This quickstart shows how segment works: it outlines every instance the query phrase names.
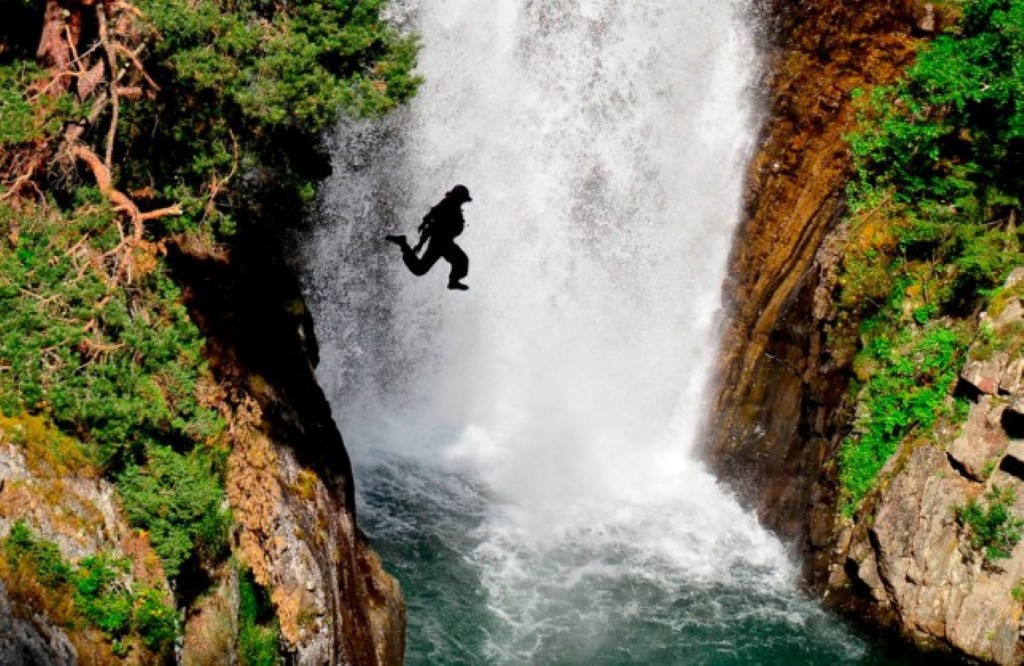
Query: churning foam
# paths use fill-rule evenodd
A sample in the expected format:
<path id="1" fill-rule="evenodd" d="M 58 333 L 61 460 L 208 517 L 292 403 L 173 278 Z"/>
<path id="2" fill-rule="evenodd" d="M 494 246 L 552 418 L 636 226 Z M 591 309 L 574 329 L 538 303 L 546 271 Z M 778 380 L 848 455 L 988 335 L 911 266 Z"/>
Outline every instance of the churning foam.
<path id="1" fill-rule="evenodd" d="M 736 3 L 719 0 L 408 0 L 395 3 L 393 16 L 425 37 L 419 67 L 426 80 L 412 106 L 381 122 L 343 124 L 333 137 L 336 172 L 322 196 L 326 223 L 307 245 L 310 289 L 322 348 L 320 375 L 357 464 L 398 457 L 424 468 L 459 469 L 486 487 L 488 505 L 469 558 L 479 569 L 493 609 L 524 636 L 553 612 L 536 581 L 556 579 L 565 585 L 615 569 L 665 581 L 728 580 L 743 565 L 786 580 L 790 571 L 781 547 L 732 501 L 690 455 L 715 344 L 713 327 L 733 229 L 738 219 L 743 174 L 754 131 L 748 94 L 755 65 L 754 49 Z M 412 233 L 427 209 L 455 183 L 467 184 L 475 201 L 464 206 L 468 227 L 460 242 L 471 259 L 467 294 L 446 291 L 446 263 L 419 280 L 407 272 L 383 233 Z"/>

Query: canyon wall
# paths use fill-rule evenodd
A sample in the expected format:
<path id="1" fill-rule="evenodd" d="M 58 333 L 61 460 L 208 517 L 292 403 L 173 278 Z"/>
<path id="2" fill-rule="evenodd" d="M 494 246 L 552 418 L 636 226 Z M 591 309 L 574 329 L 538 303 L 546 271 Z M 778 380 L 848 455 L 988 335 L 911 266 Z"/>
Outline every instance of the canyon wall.
<path id="1" fill-rule="evenodd" d="M 768 57 L 765 83 L 767 114 L 762 144 L 749 173 L 746 216 L 735 246 L 725 293 L 729 304 L 704 452 L 711 467 L 771 529 L 794 545 L 806 562 L 807 587 L 871 628 L 890 630 L 924 648 L 934 648 L 994 663 L 1019 663 L 1024 656 L 1020 638 L 1024 552 L 1019 546 L 996 560 L 973 543 L 961 511 L 973 502 L 980 507 L 997 505 L 995 492 L 1008 493 L 1010 515 L 1022 516 L 1022 371 L 1021 268 L 1011 276 L 997 309 L 981 313 L 979 320 L 1003 347 L 994 353 L 978 340 L 971 347 L 955 393 L 970 400 L 963 423 L 906 441 L 881 472 L 878 485 L 851 517 L 839 511 L 836 455 L 855 417 L 851 381 L 855 341 L 828 335 L 835 323 L 838 268 L 848 239 L 844 191 L 852 173 L 850 152 L 843 138 L 856 124 L 851 90 L 893 82 L 913 59 L 916 45 L 929 38 L 947 17 L 929 4 L 910 2 L 869 2 L 856 5 L 775 0 L 766 10 L 775 20 L 765 38 Z"/>
<path id="2" fill-rule="evenodd" d="M 352 473 L 344 444 L 314 374 L 316 344 L 294 274 L 283 261 L 280 240 L 255 240 L 250 232 L 238 234 L 230 249 L 186 238 L 170 249 L 170 265 L 193 316 L 207 338 L 207 356 L 215 382 L 203 387 L 202 401 L 216 408 L 228 426 L 227 497 L 234 521 L 230 546 L 235 558 L 268 593 L 285 652 L 297 664 L 402 664 L 404 652 L 405 608 L 402 593 L 356 525 Z M 129 526 L 116 490 L 77 445 L 42 418 L 27 415 L 0 417 L 0 538 L 9 538 L 16 524 L 24 524 L 36 538 L 54 544 L 63 560 L 75 564 L 95 556 L 124 558 L 130 565 L 131 587 L 149 586 L 170 609 L 176 604 L 166 576 L 145 532 Z M 66 584 L 47 589 L 33 559 L 19 561 L 9 555 L 0 559 L 0 663 L 157 663 L 162 658 L 132 635 L 116 642 L 94 626 L 80 623 Z M 234 664 L 240 642 L 239 568 L 229 559 L 213 571 L 192 571 L 178 578 L 177 600 L 184 609 L 180 664 Z"/>
<path id="3" fill-rule="evenodd" d="M 185 243 L 169 257 L 177 279 L 186 286 L 185 299 L 208 342 L 212 370 L 222 387 L 232 449 L 227 468 L 227 494 L 238 529 L 237 551 L 260 585 L 267 587 L 280 623 L 281 633 L 299 663 L 401 664 L 404 652 L 405 604 L 397 582 L 387 573 L 356 524 L 353 473 L 343 441 L 313 370 L 318 359 L 313 327 L 292 268 L 283 260 L 282 239 L 259 236 L 252 230 L 241 233 L 231 252 Z"/>
<path id="4" fill-rule="evenodd" d="M 760 148 L 751 164 L 748 180 L 745 219 L 736 238 L 725 292 L 727 311 L 722 346 L 715 375 L 717 382 L 706 446 L 707 457 L 716 474 L 736 490 L 747 504 L 755 507 L 761 520 L 785 539 L 800 538 L 808 531 L 808 502 L 827 490 L 815 486 L 821 468 L 830 455 L 829 442 L 838 424 L 849 420 L 842 407 L 846 386 L 843 374 L 850 359 L 823 348 L 831 275 L 842 243 L 839 223 L 844 207 L 844 191 L 851 173 L 850 154 L 843 137 L 854 128 L 855 116 L 850 91 L 893 81 L 913 58 L 913 8 L 898 2 L 876 1 L 856 4 L 775 0 L 765 11 L 772 17 L 766 37 L 767 59 L 765 82 L 768 112 Z"/>

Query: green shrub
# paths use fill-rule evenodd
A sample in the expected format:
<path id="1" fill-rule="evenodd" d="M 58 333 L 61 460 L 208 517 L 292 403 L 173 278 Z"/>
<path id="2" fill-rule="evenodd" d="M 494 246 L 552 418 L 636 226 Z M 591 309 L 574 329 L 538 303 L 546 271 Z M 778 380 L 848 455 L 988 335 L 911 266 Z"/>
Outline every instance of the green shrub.
<path id="1" fill-rule="evenodd" d="M 209 562 L 214 562 L 227 546 L 228 515 L 222 508 L 224 493 L 220 479 L 209 456 L 198 450 L 187 456 L 178 453 L 168 447 L 153 445 L 148 449 L 144 464 L 130 464 L 117 478 L 127 515 L 132 525 L 147 530 L 154 549 L 160 555 L 167 574 L 172 577 L 177 575 L 183 562 L 195 553 Z"/>
<path id="2" fill-rule="evenodd" d="M 55 543 L 36 539 L 24 521 L 19 520 L 14 523 L 9 534 L 4 543 L 4 551 L 8 562 L 15 568 L 25 560 L 33 567 L 40 582 L 49 587 L 54 587 L 70 582 L 72 574 L 71 567 L 65 562 Z"/>
<path id="3" fill-rule="evenodd" d="M 76 257 L 70 250 L 85 234 L 112 227 L 109 207 L 96 203 L 83 206 L 66 218 L 34 208 L 19 212 L 0 204 L 0 222 L 17 223 L 17 237 L 0 239 L 0 356 L 7 366 L 0 376 L 0 408 L 8 415 L 24 411 L 49 413 L 54 422 L 92 445 L 100 463 L 114 467 L 139 454 L 146 443 L 174 436 L 186 441 L 213 438 L 224 428 L 216 413 L 196 403 L 196 381 L 207 371 L 202 356 L 203 341 L 180 301 L 180 292 L 161 270 L 138 279 L 132 290 L 109 290 L 104 277 L 89 265 L 85 256 Z M 106 251 L 107 245 L 101 232 L 82 254 Z"/>
<path id="4" fill-rule="evenodd" d="M 864 386 L 856 385 L 859 418 L 840 448 L 838 467 L 847 515 L 876 483 L 878 471 L 912 433 L 927 436 L 939 418 L 962 419 L 967 411 L 961 403 L 950 410 L 949 391 L 976 325 L 974 315 L 1015 266 L 1022 265 L 1020 211 L 1024 179 L 1024 0 L 969 0 L 963 4 L 963 21 L 949 32 L 921 45 L 918 58 L 901 83 L 858 94 L 859 128 L 849 139 L 857 173 L 849 189 L 851 232 L 838 279 L 838 318 L 832 345 L 856 339 L 861 349 L 854 367 Z"/>
<path id="5" fill-rule="evenodd" d="M 127 585 L 131 566 L 128 560 L 103 554 L 82 559 L 75 577 L 75 598 L 76 606 L 91 623 L 112 637 L 121 638 L 131 629 L 133 606 L 133 596 Z"/>
<path id="6" fill-rule="evenodd" d="M 963 213 L 990 213 L 993 207 L 1019 206 L 1024 180 L 1024 104 L 1021 100 L 1021 79 L 1024 73 L 1024 2 L 1020 0 L 970 0 L 964 4 L 963 19 L 950 33 L 939 36 L 929 45 L 922 45 L 915 65 L 909 69 L 905 82 L 895 86 L 875 88 L 865 106 L 868 119 L 851 142 L 864 184 L 870 187 L 893 187 L 896 199 L 921 208 L 934 203 L 953 206 Z"/>
<path id="7" fill-rule="evenodd" d="M 147 646 L 158 651 L 162 651 L 174 641 L 177 635 L 177 615 L 175 609 L 164 602 L 162 593 L 151 588 L 142 588 L 135 597 L 134 604 L 133 628 Z"/>
<path id="8" fill-rule="evenodd" d="M 17 238 L 0 238 L 0 355 L 6 366 L 0 374 L 0 408 L 7 413 L 42 413 L 87 444 L 94 458 L 117 478 L 131 524 L 147 529 L 169 575 L 176 575 L 182 562 L 195 554 L 209 563 L 223 552 L 227 518 L 220 507 L 223 497 L 221 470 L 214 447 L 225 426 L 217 413 L 197 402 L 198 382 L 208 371 L 202 356 L 203 341 L 183 306 L 179 290 L 160 268 L 137 278 L 131 289 L 109 289 L 105 276 L 70 248 L 84 254 L 105 252 L 117 240 L 109 238 L 112 227 L 110 208 L 86 191 L 68 217 L 28 206 L 20 216 L 0 203 L 0 221 L 17 219 Z M 187 453 L 176 453 L 169 444 Z"/>
<path id="9" fill-rule="evenodd" d="M 278 656 L 279 631 L 271 603 L 266 593 L 254 580 L 250 571 L 239 569 L 239 598 L 238 617 L 239 621 L 238 648 L 238 655 L 240 666 L 273 666 L 281 662 Z"/>
<path id="10" fill-rule="evenodd" d="M 280 2 L 257 0 L 138 0 L 137 20 L 116 22 L 139 61 L 120 60 L 131 73 L 141 63 L 148 77 L 142 95 L 122 96 L 116 115 L 93 104 L 109 81 L 83 103 L 102 114 L 79 139 L 100 153 L 111 122 L 117 123 L 110 159 L 114 187 L 132 197 L 144 211 L 180 203 L 184 214 L 146 220 L 140 246 L 124 253 L 127 219 L 90 183 L 95 175 L 81 165 L 72 166 L 58 134 L 83 112 L 74 95 L 38 96 L 37 85 L 52 73 L 32 64 L 41 10 L 39 3 L 17 0 L 0 25 L 0 178 L 7 186 L 27 172 L 23 161 L 38 165 L 0 203 L 0 412 L 43 418 L 76 439 L 117 484 L 131 525 L 147 530 L 169 576 L 179 575 L 187 561 L 209 566 L 224 557 L 229 516 L 223 509 L 223 423 L 217 412 L 198 400 L 200 382 L 210 379 L 202 354 L 205 343 L 184 307 L 182 294 L 157 251 L 185 230 L 209 239 L 239 228 L 296 224 L 315 195 L 315 183 L 329 173 L 330 160 L 321 147 L 321 136 L 343 114 L 356 117 L 382 114 L 411 98 L 421 80 L 412 73 L 418 48 L 415 37 L 401 35 L 381 17 L 384 0 L 340 0 Z M 85 606 L 111 633 L 126 632 L 124 602 L 115 583 L 100 576 L 112 563 L 85 565 L 83 583 L 106 591 Z M 134 597 L 130 608 L 154 636 L 163 635 L 159 613 Z M 80 54 L 96 50 L 94 25 L 85 20 Z"/>
<path id="11" fill-rule="evenodd" d="M 871 329 L 870 341 L 865 352 L 875 369 L 859 393 L 860 415 L 850 436 L 844 440 L 839 453 L 839 477 L 844 493 L 844 510 L 849 516 L 860 501 L 874 485 L 879 472 L 910 432 L 916 428 L 927 432 L 940 417 L 954 415 L 951 393 L 967 343 L 961 331 L 947 329 L 943 322 L 934 322 L 920 331 L 905 327 L 891 340 L 882 332 Z"/>
<path id="12" fill-rule="evenodd" d="M 957 521 L 966 530 L 970 546 L 976 552 L 981 553 L 984 563 L 989 564 L 996 560 L 1008 558 L 1024 533 L 1024 520 L 1013 515 L 1012 510 L 1016 495 L 1012 487 L 1002 487 L 995 485 L 984 494 L 984 504 L 972 498 L 964 505 L 956 505 L 954 509 Z"/>
<path id="13" fill-rule="evenodd" d="M 49 76 L 32 62 L 19 61 L 11 64 L 0 64 L 0 166 L 3 166 L 4 149 L 9 149 L 56 135 L 78 110 L 73 97 L 68 95 L 38 97 L 29 93 L 33 87 Z"/>
<path id="14" fill-rule="evenodd" d="M 421 80 L 412 73 L 418 48 L 415 37 L 401 35 L 380 17 L 383 0 L 336 0 L 271 3 L 260 0 L 142 0 L 138 3 L 152 25 L 150 72 L 162 90 L 155 100 L 140 100 L 124 109 L 124 118 L 133 131 L 122 135 L 124 150 L 153 157 L 123 167 L 120 175 L 127 188 L 154 186 L 161 201 L 182 203 L 184 214 L 155 222 L 172 232 L 201 228 L 232 234 L 239 223 L 291 224 L 298 220 L 315 193 L 314 182 L 329 172 L 329 161 L 319 148 L 321 135 L 342 115 L 373 116 L 385 113 L 412 97 Z M 228 183 L 211 202 L 210 183 L 215 181 Z M 240 173 L 258 175 L 257 179 L 227 178 Z M 259 181 L 258 189 L 246 184 Z"/>

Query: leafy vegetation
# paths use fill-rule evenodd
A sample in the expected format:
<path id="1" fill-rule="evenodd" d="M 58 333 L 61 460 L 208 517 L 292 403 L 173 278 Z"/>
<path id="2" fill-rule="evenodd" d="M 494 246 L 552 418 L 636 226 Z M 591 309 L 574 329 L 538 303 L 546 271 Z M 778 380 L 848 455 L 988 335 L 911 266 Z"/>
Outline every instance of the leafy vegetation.
<path id="1" fill-rule="evenodd" d="M 40 412 L 85 443 L 94 460 L 116 478 L 130 523 L 147 531 L 169 575 L 176 575 L 182 562 L 193 555 L 211 561 L 223 550 L 227 521 L 220 506 L 224 497 L 221 483 L 223 421 L 212 408 L 198 404 L 199 383 L 208 372 L 202 356 L 202 339 L 181 303 L 178 289 L 154 262 L 151 273 L 136 276 L 132 290 L 110 290 L 103 272 L 93 267 L 116 242 L 109 204 L 86 195 L 82 203 L 65 215 L 33 207 L 22 208 L 22 216 L 0 203 L 0 219 L 6 218 L 12 233 L 0 241 L 0 355 L 6 370 L 0 373 L 0 408 L 9 416 L 25 412 Z"/>
<path id="2" fill-rule="evenodd" d="M 103 632 L 115 645 L 115 651 L 124 653 L 122 639 L 131 634 L 138 636 L 146 646 L 157 652 L 165 652 L 170 648 L 176 635 L 176 612 L 166 601 L 166 594 L 131 580 L 129 560 L 106 554 L 87 557 L 75 568 L 64 560 L 56 544 L 36 537 L 23 521 L 17 521 L 2 544 L 4 556 L 9 567 L 29 566 L 39 581 L 57 594 L 71 597 L 76 611 L 82 619 Z"/>
<path id="3" fill-rule="evenodd" d="M 963 5 L 963 18 L 951 33 L 939 36 L 921 52 L 902 85 L 874 89 L 869 110 L 871 119 L 850 142 L 862 170 L 862 186 L 873 188 L 892 186 L 895 200 L 934 213 L 939 205 L 953 206 L 958 215 L 990 217 L 1020 204 L 1019 196 L 1024 186 L 1024 106 L 1020 97 L 1024 63 L 1024 4 L 1018 0 L 970 0 Z"/>
<path id="4" fill-rule="evenodd" d="M 884 336 L 873 337 L 861 357 L 875 366 L 859 394 L 860 412 L 852 434 L 844 443 L 840 455 L 840 480 L 847 493 L 844 508 L 848 514 L 871 488 L 880 470 L 897 449 L 908 433 L 915 429 L 929 430 L 941 416 L 952 416 L 954 403 L 949 394 L 958 372 L 965 343 L 963 335 L 938 323 L 933 323 L 921 329 L 905 328 L 891 340 Z"/>
<path id="5" fill-rule="evenodd" d="M 129 465 L 118 477 L 118 483 L 131 524 L 146 529 L 168 575 L 176 577 L 182 564 L 194 553 L 207 562 L 217 561 L 227 547 L 228 515 L 222 508 L 224 493 L 218 472 L 210 456 L 197 452 L 185 456 L 168 447 L 154 445 L 147 452 L 143 463 Z"/>
<path id="6" fill-rule="evenodd" d="M 133 290 L 110 290 L 105 275 L 92 266 L 118 243 L 109 205 L 85 194 L 82 203 L 65 215 L 33 206 L 17 210 L 0 203 L 0 223 L 12 231 L 0 242 L 0 355 L 6 367 L 0 375 L 0 408 L 7 414 L 45 411 L 55 422 L 92 445 L 100 463 L 111 468 L 140 456 L 147 444 L 163 440 L 204 441 L 218 437 L 224 425 L 213 410 L 200 406 L 196 397 L 199 378 L 206 372 L 200 335 L 181 303 L 179 290 L 155 264 L 148 274 L 136 275 Z"/>
<path id="7" fill-rule="evenodd" d="M 78 111 L 78 106 L 71 95 L 43 96 L 32 98 L 28 91 L 45 77 L 45 72 L 34 63 L 21 61 L 8 64 L 0 64 L 0 148 L 10 149 L 37 141 L 56 134 Z"/>
<path id="8" fill-rule="evenodd" d="M 239 608 L 238 658 L 241 666 L 273 666 L 279 663 L 278 654 L 279 631 L 270 601 L 265 592 L 253 579 L 250 571 L 239 569 Z"/>
<path id="9" fill-rule="evenodd" d="M 973 316 L 998 289 L 1013 268 L 1022 263 L 1019 218 L 1024 179 L 1024 0 L 967 0 L 960 24 L 920 49 L 917 61 L 901 83 L 860 94 L 860 127 L 849 139 L 858 175 L 849 190 L 850 235 L 839 277 L 839 314 L 833 346 L 856 344 L 859 349 L 855 364 L 858 419 L 842 446 L 838 462 L 847 515 L 875 484 L 878 473 L 904 440 L 916 433 L 926 435 L 940 419 L 957 417 L 948 397 L 957 371 L 974 334 Z"/>
<path id="10" fill-rule="evenodd" d="M 56 544 L 35 539 L 31 531 L 23 521 L 16 521 L 12 527 L 8 537 L 3 541 L 4 554 L 8 562 L 15 565 L 24 560 L 31 560 L 40 582 L 47 586 L 56 587 L 71 581 L 72 569 L 64 560 Z"/>
<path id="11" fill-rule="evenodd" d="M 181 203 L 185 214 L 161 220 L 171 232 L 202 226 L 228 232 L 239 222 L 259 217 L 263 223 L 294 222 L 314 193 L 312 181 L 328 170 L 325 157 L 316 153 L 320 134 L 343 112 L 355 115 L 380 115 L 413 96 L 420 80 L 411 73 L 418 48 L 415 38 L 401 36 L 380 18 L 383 0 L 329 0 L 321 2 L 273 3 L 255 0 L 228 3 L 215 0 L 142 0 L 139 4 L 151 20 L 154 65 L 150 73 L 163 92 L 153 100 L 141 100 L 131 107 L 131 127 L 139 129 L 124 137 L 134 151 L 160 158 L 135 162 L 121 172 L 127 186 L 142 188 L 158 182 L 157 199 Z M 259 175 L 257 189 L 237 174 Z"/>
<path id="12" fill-rule="evenodd" d="M 357 116 L 383 114 L 413 95 L 420 81 L 412 72 L 417 51 L 416 38 L 401 35 L 381 18 L 384 0 L 302 0 L 282 4 L 256 0 L 145 0 L 129 2 L 67 0 L 59 13 L 44 12 L 42 3 L 0 0 L 4 21 L 0 23 L 0 407 L 3 429 L 24 443 L 33 460 L 55 469 L 93 467 L 116 483 L 128 522 L 148 535 L 170 578 L 198 568 L 212 572 L 226 558 L 231 517 L 224 509 L 224 471 L 228 442 L 214 381 L 203 357 L 205 342 L 184 307 L 182 291 L 164 260 L 168 248 L 187 236 L 210 250 L 236 233 L 299 223 L 329 162 L 320 149 L 320 136 L 342 113 Z M 123 562 L 103 556 L 65 569 L 40 540 L 14 541 L 7 551 L 73 593 L 77 612 L 117 641 L 132 631 L 154 646 L 171 640 L 177 627 L 156 591 L 132 588 Z M 262 615 L 248 624 L 251 663 L 268 663 L 262 644 L 276 646 L 276 632 Z"/>
<path id="13" fill-rule="evenodd" d="M 1024 521 L 1014 516 L 1012 510 L 1016 495 L 1012 487 L 1002 487 L 995 485 L 984 494 L 985 503 L 980 502 L 976 499 L 969 500 L 966 505 L 955 506 L 954 511 L 958 522 L 967 532 L 971 548 L 982 555 L 983 562 L 990 565 L 995 560 L 1009 558 L 1013 549 L 1024 535 Z"/>

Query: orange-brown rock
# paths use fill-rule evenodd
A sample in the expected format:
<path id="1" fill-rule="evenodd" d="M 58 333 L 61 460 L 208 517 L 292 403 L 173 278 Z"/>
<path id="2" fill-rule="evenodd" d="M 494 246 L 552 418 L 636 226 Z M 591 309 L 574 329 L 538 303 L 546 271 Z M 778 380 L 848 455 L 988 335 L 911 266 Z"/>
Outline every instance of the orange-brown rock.
<path id="1" fill-rule="evenodd" d="M 761 147 L 749 170 L 745 216 L 736 240 L 725 290 L 727 316 L 718 366 L 714 416 L 706 429 L 706 456 L 715 472 L 735 489 L 768 526 L 787 538 L 801 538 L 807 533 L 808 505 L 825 458 L 827 437 L 844 388 L 830 374 L 842 360 L 829 358 L 822 348 L 822 320 L 832 286 L 827 282 L 838 253 L 828 234 L 835 233 L 844 205 L 844 190 L 851 174 L 851 158 L 844 137 L 856 124 L 851 91 L 893 81 L 913 57 L 912 6 L 879 0 L 857 3 L 773 1 L 776 33 L 768 45 L 768 72 L 765 83 L 771 105 Z"/>

